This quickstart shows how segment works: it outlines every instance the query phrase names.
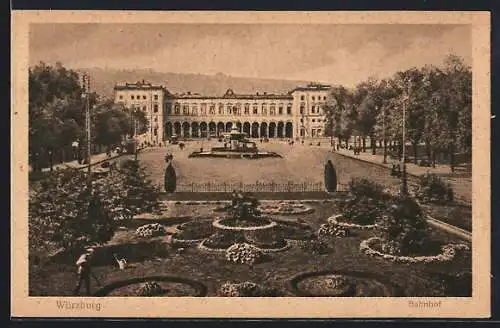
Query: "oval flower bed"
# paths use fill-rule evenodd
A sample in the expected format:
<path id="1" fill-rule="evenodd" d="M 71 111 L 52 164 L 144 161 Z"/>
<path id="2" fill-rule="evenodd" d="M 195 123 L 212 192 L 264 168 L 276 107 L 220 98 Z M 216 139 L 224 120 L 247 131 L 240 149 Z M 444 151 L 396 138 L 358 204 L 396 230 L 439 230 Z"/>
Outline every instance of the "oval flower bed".
<path id="1" fill-rule="evenodd" d="M 192 221 L 182 224 L 177 227 L 178 231 L 172 236 L 172 243 L 182 245 L 193 245 L 197 244 L 207 237 L 214 233 L 214 228 L 211 220 L 200 220 L 196 221 Z"/>
<path id="2" fill-rule="evenodd" d="M 372 237 L 368 239 L 361 242 L 360 247 L 360 251 L 365 254 L 371 256 L 380 257 L 384 259 L 399 263 L 422 263 L 441 262 L 445 262 L 453 260 L 457 252 L 463 250 L 470 250 L 469 246 L 462 244 L 448 244 L 441 247 L 442 253 L 437 255 L 427 256 L 399 256 L 380 252 L 372 247 L 374 243 L 383 241 L 378 237 Z"/>
<path id="3" fill-rule="evenodd" d="M 364 230 L 375 229 L 381 227 L 377 224 L 363 225 L 347 222 L 344 222 L 340 219 L 344 217 L 343 216 L 342 214 L 338 214 L 330 217 L 327 219 L 328 223 L 349 229 L 357 229 Z"/>
<path id="4" fill-rule="evenodd" d="M 279 202 L 281 203 L 270 205 L 261 205 L 259 208 L 260 211 L 265 214 L 284 215 L 289 215 L 308 214 L 314 212 L 314 208 L 306 206 L 301 203 Z"/>
<path id="5" fill-rule="evenodd" d="M 213 221 L 213 226 L 218 229 L 227 230 L 248 231 L 264 229 L 268 229 L 272 228 L 277 225 L 277 223 L 269 220 L 260 218 L 258 219 L 245 220 L 237 219 L 227 218 L 225 219 L 217 219 Z"/>

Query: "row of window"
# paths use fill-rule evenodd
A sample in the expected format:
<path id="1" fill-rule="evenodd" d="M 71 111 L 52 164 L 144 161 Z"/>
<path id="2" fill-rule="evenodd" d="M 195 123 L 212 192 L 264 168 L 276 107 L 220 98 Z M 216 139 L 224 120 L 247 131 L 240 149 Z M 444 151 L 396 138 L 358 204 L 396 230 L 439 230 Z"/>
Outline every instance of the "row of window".
<path id="1" fill-rule="evenodd" d="M 311 114 L 321 114 L 321 106 L 318 106 L 315 105 L 311 106 Z M 299 111 L 301 115 L 305 114 L 305 106 L 303 105 L 301 105 Z"/>
<path id="2" fill-rule="evenodd" d="M 313 124 L 314 123 L 319 122 L 317 123 L 327 122 L 327 120 L 325 119 L 312 119 Z M 304 120 L 302 117 L 300 120 L 301 124 L 302 122 L 303 124 Z"/>
<path id="3" fill-rule="evenodd" d="M 183 105 L 181 110 L 181 104 L 175 104 L 174 108 L 173 115 L 198 115 L 198 109 L 197 105 L 192 105 L 190 108 L 189 105 Z M 218 115 L 242 115 L 241 106 L 234 106 L 230 104 L 226 106 L 226 110 L 224 113 L 224 105 L 220 104 L 217 110 Z M 257 105 L 254 105 L 251 109 L 249 104 L 244 106 L 243 111 L 243 115 L 259 115 L 259 109 Z M 284 108 L 281 104 L 276 111 L 276 105 L 271 105 L 269 108 L 269 115 L 284 115 Z M 200 110 L 200 115 L 207 115 L 207 108 L 206 104 L 202 104 Z M 210 115 L 216 115 L 216 109 L 215 105 L 210 105 L 208 113 Z M 261 108 L 260 115 L 268 115 L 267 107 L 264 103 Z M 286 115 L 292 115 L 292 106 L 288 105 L 286 108 Z M 169 107 L 167 107 L 167 114 L 171 114 L 171 111 Z"/>
<path id="4" fill-rule="evenodd" d="M 159 106 L 158 104 L 154 104 L 153 107 L 153 111 L 154 113 L 158 113 L 159 111 Z M 136 105 L 133 107 L 140 110 L 141 108 L 141 106 L 137 105 Z M 148 110 L 147 109 L 147 106 L 142 106 L 142 109 L 144 111 Z"/>
<path id="5" fill-rule="evenodd" d="M 140 100 L 141 98 L 141 96 L 139 95 L 130 95 L 130 99 L 133 100 Z M 154 100 L 158 100 L 158 96 L 156 93 L 154 96 L 153 94 Z M 142 95 L 142 99 L 145 100 L 147 99 L 147 97 L 146 95 Z M 123 100 L 123 95 L 119 95 L 119 99 L 122 100 Z"/>
<path id="6" fill-rule="evenodd" d="M 300 100 L 303 101 L 305 100 L 305 96 L 303 95 L 301 95 Z M 313 96 L 311 97 L 312 101 L 314 101 L 317 99 L 315 98 L 317 97 Z M 322 97 L 321 96 L 318 96 L 317 98 L 318 102 L 319 100 L 320 102 Z M 326 96 L 324 96 L 323 95 L 323 100 L 326 101 Z"/>

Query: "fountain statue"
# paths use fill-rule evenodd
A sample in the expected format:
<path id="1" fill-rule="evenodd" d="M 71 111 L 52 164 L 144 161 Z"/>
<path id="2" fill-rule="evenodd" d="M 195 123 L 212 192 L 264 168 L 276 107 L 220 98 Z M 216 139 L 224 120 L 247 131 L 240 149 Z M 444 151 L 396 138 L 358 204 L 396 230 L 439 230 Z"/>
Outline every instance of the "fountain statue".
<path id="1" fill-rule="evenodd" d="M 280 155 L 274 152 L 260 151 L 257 147 L 255 142 L 248 140 L 246 134 L 239 131 L 236 123 L 234 123 L 230 132 L 222 134 L 220 141 L 223 143 L 222 147 L 214 147 L 207 151 L 202 150 L 193 152 L 188 156 L 191 157 L 238 158 L 254 159 L 270 157 L 281 157 Z"/>

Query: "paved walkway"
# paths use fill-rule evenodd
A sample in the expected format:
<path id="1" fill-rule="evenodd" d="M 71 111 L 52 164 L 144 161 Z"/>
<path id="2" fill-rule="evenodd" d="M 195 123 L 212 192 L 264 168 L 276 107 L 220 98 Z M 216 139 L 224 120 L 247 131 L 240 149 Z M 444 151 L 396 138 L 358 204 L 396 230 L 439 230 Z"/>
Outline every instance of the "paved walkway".
<path id="1" fill-rule="evenodd" d="M 455 193 L 458 197 L 457 198 L 467 203 L 471 203 L 472 199 L 472 180 L 471 173 L 459 172 L 451 173 L 449 165 L 437 164 L 435 168 L 431 167 L 421 167 L 412 163 L 406 163 L 408 174 L 416 177 L 424 174 L 428 172 L 430 173 L 434 173 L 440 176 L 451 185 Z M 390 169 L 392 168 L 392 164 L 397 164 L 402 162 L 387 157 L 387 163 L 383 165 L 383 155 L 374 155 L 369 151 L 358 155 L 354 155 L 352 150 L 341 149 L 339 150 L 335 150 L 335 153 L 358 160 L 375 164 Z"/>

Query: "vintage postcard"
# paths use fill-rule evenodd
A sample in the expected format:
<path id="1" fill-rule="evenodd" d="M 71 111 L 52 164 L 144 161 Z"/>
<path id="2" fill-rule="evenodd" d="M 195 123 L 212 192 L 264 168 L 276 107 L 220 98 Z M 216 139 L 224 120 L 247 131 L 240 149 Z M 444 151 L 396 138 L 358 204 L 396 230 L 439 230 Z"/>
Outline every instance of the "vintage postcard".
<path id="1" fill-rule="evenodd" d="M 14 11 L 12 15 L 12 252 L 11 315 L 16 317 L 305 318 L 487 318 L 490 314 L 490 15 L 484 12 L 186 12 Z"/>

